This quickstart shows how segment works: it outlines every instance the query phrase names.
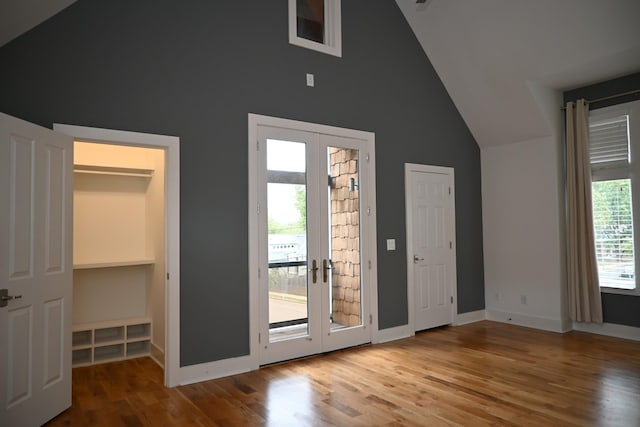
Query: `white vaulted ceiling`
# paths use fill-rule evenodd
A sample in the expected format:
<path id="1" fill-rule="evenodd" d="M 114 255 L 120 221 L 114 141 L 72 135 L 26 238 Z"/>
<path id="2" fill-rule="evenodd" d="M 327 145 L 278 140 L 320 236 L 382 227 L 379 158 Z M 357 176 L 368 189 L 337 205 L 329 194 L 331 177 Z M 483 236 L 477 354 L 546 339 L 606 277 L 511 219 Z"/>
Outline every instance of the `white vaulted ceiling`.
<path id="1" fill-rule="evenodd" d="M 426 7 L 416 4 L 415 0 L 396 0 L 419 41 L 479 145 L 483 147 L 512 143 L 547 136 L 552 132 L 531 90 L 541 86 L 559 90 L 566 90 L 640 71 L 640 0 L 431 0 Z"/>

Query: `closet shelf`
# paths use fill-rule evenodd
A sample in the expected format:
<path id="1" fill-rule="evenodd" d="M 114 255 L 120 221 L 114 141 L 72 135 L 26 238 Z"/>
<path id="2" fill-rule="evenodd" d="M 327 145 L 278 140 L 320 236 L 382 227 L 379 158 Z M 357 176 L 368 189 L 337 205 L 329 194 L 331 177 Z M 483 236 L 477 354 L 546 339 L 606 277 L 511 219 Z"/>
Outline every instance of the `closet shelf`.
<path id="1" fill-rule="evenodd" d="M 150 178 L 153 176 L 154 170 L 150 169 L 128 168 L 120 167 L 100 166 L 92 165 L 74 164 L 74 173 L 91 174 L 105 175 L 126 176 L 135 177 Z"/>
<path id="2" fill-rule="evenodd" d="M 150 265 L 155 264 L 155 259 L 151 258 L 143 258 L 139 259 L 123 260 L 115 261 L 93 262 L 80 262 L 73 265 L 74 270 L 85 269 L 110 268 L 115 267 L 137 266 L 140 265 Z"/>

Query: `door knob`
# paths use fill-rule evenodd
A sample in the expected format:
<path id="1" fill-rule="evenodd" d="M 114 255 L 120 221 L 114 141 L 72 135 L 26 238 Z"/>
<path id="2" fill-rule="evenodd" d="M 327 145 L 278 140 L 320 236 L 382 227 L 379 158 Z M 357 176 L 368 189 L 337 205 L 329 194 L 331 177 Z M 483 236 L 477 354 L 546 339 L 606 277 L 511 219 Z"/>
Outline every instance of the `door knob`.
<path id="1" fill-rule="evenodd" d="M 8 295 L 8 289 L 0 289 L 0 307 L 4 307 L 8 305 L 8 301 L 15 299 L 19 299 L 22 298 L 22 295 L 16 295 L 14 296 Z"/>
<path id="2" fill-rule="evenodd" d="M 414 263 L 419 263 L 420 261 L 424 261 L 424 258 L 422 257 L 417 256 L 419 255 L 414 255 L 413 259 Z"/>

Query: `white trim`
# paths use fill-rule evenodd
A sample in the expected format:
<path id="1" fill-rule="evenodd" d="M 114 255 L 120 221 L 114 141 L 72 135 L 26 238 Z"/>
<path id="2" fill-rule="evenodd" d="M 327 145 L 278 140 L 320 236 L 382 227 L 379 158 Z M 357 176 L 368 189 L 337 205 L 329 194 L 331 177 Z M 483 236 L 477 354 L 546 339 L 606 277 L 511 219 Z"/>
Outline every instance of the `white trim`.
<path id="1" fill-rule="evenodd" d="M 368 311 L 373 320 L 370 330 L 372 343 L 377 339 L 378 314 L 377 293 L 377 252 L 375 194 L 375 133 L 279 118 L 248 113 L 248 183 L 249 187 L 248 192 L 249 265 L 249 271 L 250 339 L 250 353 L 247 365 L 252 369 L 256 369 L 260 364 L 259 337 L 260 332 L 259 267 L 258 181 L 258 127 L 263 126 L 286 129 L 361 140 L 370 142 L 369 163 L 369 178 L 371 217 L 369 229 L 366 231 L 369 237 L 366 252 L 371 262 Z"/>
<path id="2" fill-rule="evenodd" d="M 297 36 L 297 25 L 296 0 L 289 0 L 288 5 L 289 43 L 293 45 L 340 57 L 342 56 L 341 16 L 341 0 L 325 0 L 325 43 L 319 43 L 306 39 Z"/>
<path id="3" fill-rule="evenodd" d="M 526 327 L 561 333 L 566 332 L 571 330 L 571 324 L 566 320 L 555 318 L 549 318 L 541 317 L 518 313 L 507 312 L 491 309 L 486 309 L 486 320 L 496 321 L 504 323 L 508 323 Z"/>
<path id="4" fill-rule="evenodd" d="M 573 322 L 573 330 L 620 338 L 640 341 L 640 328 L 631 326 L 608 323 L 599 324 L 589 323 Z"/>
<path id="5" fill-rule="evenodd" d="M 415 332 L 415 319 L 414 300 L 415 296 L 414 281 L 414 268 L 413 259 L 411 255 L 413 251 L 411 237 L 413 234 L 412 226 L 413 222 L 413 215 L 411 207 L 411 196 L 410 175 L 413 171 L 446 175 L 449 177 L 449 184 L 451 189 L 450 206 L 451 211 L 450 222 L 450 231 L 452 246 L 451 255 L 452 275 L 450 292 L 453 297 L 453 302 L 451 310 L 451 324 L 455 324 L 457 312 L 457 273 L 456 240 L 455 199 L 455 184 L 454 169 L 450 167 L 405 163 L 405 203 L 406 225 L 406 245 L 407 279 L 407 296 L 409 329 Z"/>
<path id="6" fill-rule="evenodd" d="M 133 146 L 161 148 L 165 149 L 166 187 L 165 209 L 166 219 L 166 271 L 171 274 L 166 284 L 165 303 L 166 314 L 165 319 L 165 386 L 172 387 L 178 385 L 180 381 L 180 262 L 180 174 L 179 145 L 180 141 L 178 137 L 71 125 L 54 123 L 54 131 L 69 135 L 76 139 L 80 139 L 87 142 L 98 142 Z"/>
<path id="7" fill-rule="evenodd" d="M 386 329 L 379 330 L 377 334 L 376 341 L 372 342 L 375 344 L 379 344 L 397 340 L 407 338 L 415 335 L 414 331 L 410 327 L 409 325 L 401 325 L 403 326 L 394 327 Z"/>
<path id="8" fill-rule="evenodd" d="M 252 356 L 241 356 L 243 357 L 230 358 L 217 361 L 204 363 L 182 367 L 180 374 L 180 383 L 177 385 L 185 385 L 219 378 L 248 372 L 258 368 L 253 365 Z"/>
<path id="9" fill-rule="evenodd" d="M 478 322 L 487 319 L 486 310 L 478 310 L 476 311 L 457 314 L 453 325 L 456 326 L 461 326 L 467 324 Z"/>

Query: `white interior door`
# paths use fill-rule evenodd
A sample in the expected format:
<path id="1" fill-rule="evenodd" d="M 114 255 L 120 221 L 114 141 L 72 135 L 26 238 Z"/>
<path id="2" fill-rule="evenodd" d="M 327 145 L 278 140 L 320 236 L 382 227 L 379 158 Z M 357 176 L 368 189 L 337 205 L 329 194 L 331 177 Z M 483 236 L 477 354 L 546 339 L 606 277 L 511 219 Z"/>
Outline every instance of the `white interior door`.
<path id="1" fill-rule="evenodd" d="M 0 281 L 0 288 L 7 290 L 8 297 L 12 297 L 0 311 L 0 419 L 3 425 L 40 425 L 57 415 L 71 405 L 72 227 L 72 186 L 73 150 L 71 138 L 0 113 Z"/>
<path id="2" fill-rule="evenodd" d="M 265 364 L 356 345 L 371 341 L 369 296 L 372 270 L 368 268 L 368 239 L 373 236 L 362 231 L 372 227 L 366 207 L 370 190 L 366 142 L 362 140 L 290 129 L 260 126 L 258 132 L 259 225 L 260 363 Z"/>
<path id="3" fill-rule="evenodd" d="M 452 323 L 454 314 L 455 274 L 454 237 L 453 170 L 448 168 L 428 168 L 417 165 L 407 165 L 406 171 L 407 183 L 407 213 L 408 277 L 413 292 L 409 292 L 411 298 L 409 302 L 413 315 L 414 330 L 422 330 Z"/>

